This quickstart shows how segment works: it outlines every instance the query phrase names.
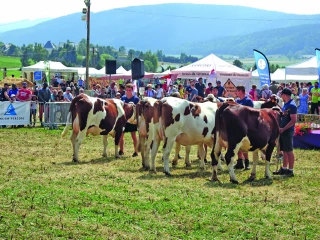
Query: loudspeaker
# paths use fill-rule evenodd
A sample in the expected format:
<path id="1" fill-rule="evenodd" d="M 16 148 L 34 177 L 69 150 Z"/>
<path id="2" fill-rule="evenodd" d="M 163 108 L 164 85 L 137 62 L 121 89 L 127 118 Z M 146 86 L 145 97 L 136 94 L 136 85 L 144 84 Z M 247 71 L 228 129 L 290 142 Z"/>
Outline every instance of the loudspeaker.
<path id="1" fill-rule="evenodd" d="M 116 74 L 116 60 L 106 60 L 105 62 L 106 74 Z"/>
<path id="2" fill-rule="evenodd" d="M 131 65 L 132 75 L 132 79 L 136 79 L 134 80 L 140 79 L 144 77 L 144 61 L 137 58 L 136 58 L 132 61 Z"/>

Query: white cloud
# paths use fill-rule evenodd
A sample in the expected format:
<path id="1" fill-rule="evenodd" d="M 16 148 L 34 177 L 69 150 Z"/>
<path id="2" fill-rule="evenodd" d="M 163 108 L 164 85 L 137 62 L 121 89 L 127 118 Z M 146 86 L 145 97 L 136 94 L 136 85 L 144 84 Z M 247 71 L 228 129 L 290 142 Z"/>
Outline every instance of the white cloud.
<path id="1" fill-rule="evenodd" d="M 282 12 L 301 14 L 320 14 L 320 9 L 315 6 L 316 1 L 312 0 L 296 1 L 277 1 L 271 0 L 267 1 L 247 0 L 174 0 L 129 0 L 123 0 L 119 1 L 111 0 L 91 0 L 92 11 L 97 12 L 110 9 L 136 5 L 145 5 L 177 2 L 210 4 L 233 5 L 239 5 Z M 2 4 L 2 10 L 0 16 L 0 23 L 5 23 L 28 19 L 49 18 L 47 17 L 53 18 L 77 12 L 81 12 L 85 5 L 83 0 L 9 0 Z"/>

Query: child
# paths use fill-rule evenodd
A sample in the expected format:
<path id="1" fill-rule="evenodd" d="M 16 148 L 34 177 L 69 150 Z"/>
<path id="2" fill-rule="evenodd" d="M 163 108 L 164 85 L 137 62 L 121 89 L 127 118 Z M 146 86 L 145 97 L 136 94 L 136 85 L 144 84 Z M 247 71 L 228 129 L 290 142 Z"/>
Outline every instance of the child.
<path id="1" fill-rule="evenodd" d="M 32 95 L 31 100 L 30 117 L 30 122 L 32 125 L 32 127 L 35 127 L 36 120 L 37 108 L 38 100 L 36 95 Z M 32 122 L 32 118 L 33 120 L 33 125 Z"/>

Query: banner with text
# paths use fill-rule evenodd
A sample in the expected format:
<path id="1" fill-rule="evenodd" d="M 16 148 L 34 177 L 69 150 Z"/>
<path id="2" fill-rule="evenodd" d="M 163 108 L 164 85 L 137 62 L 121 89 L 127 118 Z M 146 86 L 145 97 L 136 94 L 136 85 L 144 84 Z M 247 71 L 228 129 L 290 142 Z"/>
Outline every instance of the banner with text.
<path id="1" fill-rule="evenodd" d="M 30 122 L 30 102 L 14 102 L 12 103 L 8 101 L 3 101 L 5 102 L 0 102 L 0 125 L 20 125 L 29 124 Z"/>
<path id="2" fill-rule="evenodd" d="M 256 65 L 260 80 L 261 86 L 265 85 L 266 84 L 270 85 L 270 77 L 269 64 L 267 59 L 265 55 L 259 51 L 254 49 L 254 54 Z"/>
<path id="3" fill-rule="evenodd" d="M 318 48 L 314 49 L 316 50 L 316 55 L 318 70 L 318 82 L 320 82 L 320 49 Z"/>

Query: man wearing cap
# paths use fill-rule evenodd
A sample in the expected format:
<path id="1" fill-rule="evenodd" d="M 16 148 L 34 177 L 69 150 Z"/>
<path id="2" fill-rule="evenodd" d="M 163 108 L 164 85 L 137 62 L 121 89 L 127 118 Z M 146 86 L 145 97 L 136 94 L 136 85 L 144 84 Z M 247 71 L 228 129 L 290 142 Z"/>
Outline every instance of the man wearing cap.
<path id="1" fill-rule="evenodd" d="M 27 88 L 27 82 L 23 82 L 22 84 L 22 88 L 19 89 L 17 94 L 16 97 L 19 101 L 23 102 L 26 101 L 30 101 L 32 96 L 32 92 L 28 89 Z"/>
<path id="2" fill-rule="evenodd" d="M 69 87 L 67 87 L 66 90 L 63 95 L 65 99 L 69 102 L 71 102 L 73 98 L 73 95 L 71 93 L 71 88 Z"/>
<path id="3" fill-rule="evenodd" d="M 314 87 L 310 90 L 311 98 L 311 114 L 315 114 L 315 113 L 319 115 L 319 108 L 320 98 L 320 94 L 319 83 L 317 82 L 315 82 Z"/>
<path id="4" fill-rule="evenodd" d="M 4 86 L 1 91 L 0 96 L 0 101 L 11 101 L 11 100 L 8 94 L 8 89 L 10 85 L 7 83 L 5 83 Z"/>
<path id="5" fill-rule="evenodd" d="M 219 80 L 215 83 L 217 83 L 218 91 L 218 97 L 222 97 L 225 96 L 226 92 L 225 88 L 221 86 L 221 81 Z"/>
<path id="6" fill-rule="evenodd" d="M 274 175 L 283 175 L 287 176 L 292 177 L 294 176 L 293 172 L 294 164 L 293 141 L 294 131 L 294 127 L 297 120 L 297 108 L 295 103 L 291 97 L 292 93 L 291 89 L 286 88 L 282 90 L 281 97 L 285 103 L 282 109 L 283 115 L 282 113 L 280 124 L 280 136 L 279 140 L 280 146 L 280 150 L 283 151 L 283 165 L 279 171 L 273 172 Z"/>

